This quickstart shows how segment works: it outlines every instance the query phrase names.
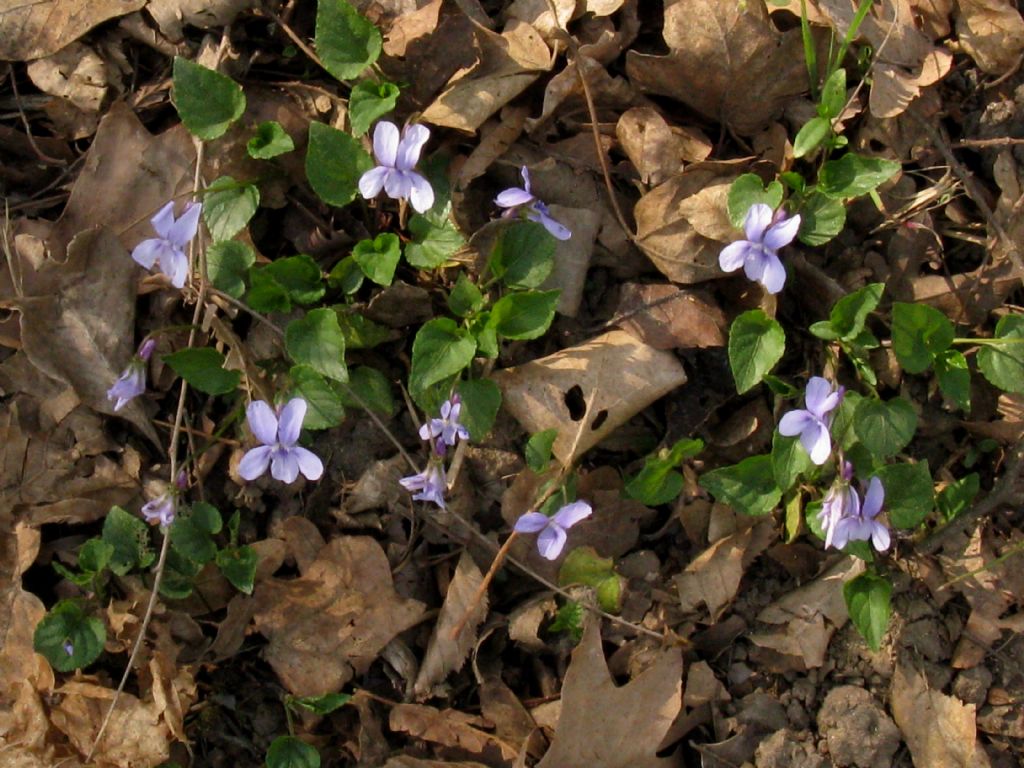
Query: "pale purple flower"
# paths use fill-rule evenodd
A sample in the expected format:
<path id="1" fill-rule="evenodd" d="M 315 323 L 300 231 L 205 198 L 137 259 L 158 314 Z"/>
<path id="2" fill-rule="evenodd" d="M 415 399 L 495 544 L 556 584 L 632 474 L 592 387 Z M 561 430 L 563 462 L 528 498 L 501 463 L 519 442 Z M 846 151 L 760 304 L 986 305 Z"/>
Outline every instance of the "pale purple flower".
<path id="1" fill-rule="evenodd" d="M 69 640 L 65 640 L 62 647 L 67 656 L 71 657 L 74 653 L 74 648 L 73 643 Z"/>
<path id="2" fill-rule="evenodd" d="M 173 213 L 174 205 L 173 201 L 167 203 L 151 220 L 152 226 L 159 237 L 145 240 L 137 245 L 132 253 L 132 257 L 138 264 L 147 269 L 151 269 L 158 262 L 161 270 L 169 277 L 173 286 L 180 289 L 184 286 L 189 269 L 189 259 L 183 250 L 197 234 L 202 207 L 201 203 L 189 203 L 180 217 L 176 221 Z"/>
<path id="3" fill-rule="evenodd" d="M 147 339 L 140 346 L 139 350 L 117 380 L 107 392 L 107 399 L 114 403 L 114 412 L 118 411 L 134 398 L 144 393 L 146 386 L 146 364 L 151 355 L 156 343 L 154 339 Z"/>
<path id="4" fill-rule="evenodd" d="M 882 508 L 884 497 L 884 488 L 879 478 L 875 475 L 869 482 L 862 506 L 858 504 L 849 506 L 834 527 L 831 544 L 840 550 L 850 542 L 860 540 L 866 541 L 870 540 L 875 549 L 880 552 L 886 551 L 890 545 L 890 534 L 887 527 L 876 519 Z"/>
<path id="5" fill-rule="evenodd" d="M 522 515 L 514 525 L 514 530 L 520 533 L 540 533 L 537 542 L 538 550 L 541 556 L 549 560 L 556 560 L 561 553 L 567 540 L 567 530 L 580 521 L 592 515 L 592 507 L 586 501 L 576 501 L 561 507 L 554 516 L 549 517 L 539 512 L 531 511 Z"/>
<path id="6" fill-rule="evenodd" d="M 250 430 L 262 445 L 247 451 L 238 464 L 238 474 L 245 480 L 252 481 L 263 475 L 269 466 L 273 478 L 286 483 L 294 482 L 300 472 L 310 481 L 319 480 L 323 472 L 323 464 L 315 454 L 297 444 L 307 407 L 307 402 L 303 398 L 295 397 L 282 407 L 277 415 L 266 401 L 253 401 L 248 407 L 246 413 Z"/>
<path id="7" fill-rule="evenodd" d="M 431 209 L 434 203 L 434 193 L 428 180 L 414 170 L 423 146 L 429 138 L 429 128 L 419 124 L 409 125 L 404 128 L 400 139 L 397 125 L 387 121 L 381 121 L 376 124 L 373 136 L 373 151 L 378 165 L 361 176 L 358 185 L 361 195 L 368 200 L 376 197 L 382 189 L 393 199 L 408 199 L 415 210 L 421 214 Z"/>
<path id="8" fill-rule="evenodd" d="M 560 240 L 568 240 L 571 236 L 571 231 L 566 227 L 551 217 L 548 207 L 532 194 L 529 173 L 526 166 L 522 166 L 521 173 L 524 184 L 522 188 L 512 187 L 500 192 L 495 199 L 495 203 L 500 207 L 507 209 L 503 216 L 512 216 L 519 208 L 524 208 L 528 219 L 542 224 L 551 235 Z"/>
<path id="9" fill-rule="evenodd" d="M 444 402 L 440 409 L 440 418 L 434 418 L 420 428 L 419 433 L 422 440 L 429 440 L 439 437 L 442 444 L 449 446 L 455 446 L 458 439 L 467 440 L 471 437 L 466 427 L 459 422 L 462 404 L 458 395 L 454 395 L 451 399 Z"/>
<path id="10" fill-rule="evenodd" d="M 787 218 L 782 208 L 775 214 L 767 204 L 759 203 L 751 206 L 744 219 L 744 227 L 747 239 L 734 242 L 722 250 L 719 259 L 720 268 L 726 272 L 736 271 L 742 266 L 748 278 L 761 283 L 769 294 L 779 293 L 784 285 L 786 274 L 776 252 L 795 238 L 799 229 L 801 217 L 797 215 Z"/>
<path id="11" fill-rule="evenodd" d="M 175 518 L 175 503 L 174 499 L 170 493 L 165 493 L 148 502 L 142 507 L 141 513 L 148 523 L 159 522 L 160 525 L 166 527 L 171 525 Z"/>
<path id="12" fill-rule="evenodd" d="M 836 526 L 841 519 L 860 509 L 860 499 L 858 493 L 850 484 L 853 474 L 852 465 L 848 462 L 843 462 L 841 472 L 823 500 L 820 512 L 818 514 L 818 520 L 824 532 L 826 548 L 832 545 Z"/>
<path id="13" fill-rule="evenodd" d="M 411 476 L 404 477 L 399 480 L 400 484 L 408 491 L 419 491 L 412 496 L 413 500 L 420 500 L 433 502 L 441 508 L 445 509 L 444 494 L 446 490 L 446 480 L 443 466 L 440 461 L 432 460 L 424 471 Z"/>
<path id="14" fill-rule="evenodd" d="M 827 380 L 821 377 L 813 377 L 808 382 L 805 395 L 806 409 L 793 410 L 784 415 L 778 424 L 779 433 L 785 436 L 800 435 L 800 441 L 814 463 L 820 466 L 826 462 L 831 452 L 830 428 L 833 416 L 831 412 L 840 404 L 845 390 L 841 386 L 835 391 Z"/>

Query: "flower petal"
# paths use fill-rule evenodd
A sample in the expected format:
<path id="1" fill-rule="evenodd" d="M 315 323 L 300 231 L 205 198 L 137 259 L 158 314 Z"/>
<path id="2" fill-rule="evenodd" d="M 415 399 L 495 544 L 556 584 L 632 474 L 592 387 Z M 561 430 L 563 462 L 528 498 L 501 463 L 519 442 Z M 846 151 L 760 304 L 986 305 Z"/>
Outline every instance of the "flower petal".
<path id="1" fill-rule="evenodd" d="M 373 144 L 374 156 L 380 165 L 389 168 L 395 168 L 399 144 L 399 131 L 396 125 L 388 121 L 379 121 L 374 129 Z"/>
<path id="2" fill-rule="evenodd" d="M 360 178 L 358 185 L 360 193 L 364 199 L 370 200 L 376 197 L 384 187 L 389 175 L 392 173 L 391 169 L 383 166 L 378 166 L 362 174 Z"/>
<path id="3" fill-rule="evenodd" d="M 426 485 L 426 480 L 423 473 L 418 473 L 411 476 L 400 478 L 399 482 L 402 487 L 411 492 L 420 490 Z"/>
<path id="4" fill-rule="evenodd" d="M 440 419 L 431 419 L 429 422 L 425 423 L 420 427 L 419 434 L 422 440 L 427 441 L 439 436 L 442 432 L 444 428 L 444 422 Z"/>
<path id="5" fill-rule="evenodd" d="M 514 525 L 514 530 L 520 533 L 535 533 L 543 530 L 549 526 L 550 518 L 542 513 L 534 511 L 531 511 L 521 515 Z"/>
<path id="6" fill-rule="evenodd" d="M 150 220 L 154 230 L 163 239 L 167 239 L 170 231 L 174 223 L 174 202 L 170 201 L 161 208 Z"/>
<path id="7" fill-rule="evenodd" d="M 525 166 L 521 166 L 521 176 L 523 180 L 524 186 L 524 190 L 527 194 L 531 194 L 531 182 L 528 167 L 524 165 Z"/>
<path id="8" fill-rule="evenodd" d="M 401 171 L 396 170 L 390 172 L 385 180 L 384 190 L 387 195 L 395 200 L 409 199 L 413 187 L 410 175 Z"/>
<path id="9" fill-rule="evenodd" d="M 506 208 L 512 208 L 530 203 L 534 198 L 528 191 L 516 187 L 512 187 L 504 190 L 497 195 L 494 201 L 499 207 Z"/>
<path id="10" fill-rule="evenodd" d="M 188 204 L 183 214 L 173 223 L 168 232 L 167 237 L 168 241 L 182 249 L 195 237 L 198 231 L 199 220 L 202 209 L 202 204 L 193 202 Z"/>
<path id="11" fill-rule="evenodd" d="M 248 424 L 251 432 L 262 444 L 274 446 L 277 442 L 278 420 L 273 410 L 266 401 L 258 400 L 249 404 L 246 411 Z"/>
<path id="12" fill-rule="evenodd" d="M 430 210 L 434 206 L 435 195 L 431 185 L 425 177 L 418 173 L 409 171 L 407 177 L 411 185 L 411 189 L 409 197 L 413 209 L 422 214 Z"/>
<path id="13" fill-rule="evenodd" d="M 161 251 L 159 258 L 161 269 L 168 277 L 172 285 L 176 288 L 182 288 L 184 285 L 189 272 L 189 259 L 183 251 L 176 247 L 167 247 Z"/>
<path id="14" fill-rule="evenodd" d="M 307 408 L 307 403 L 302 397 L 297 397 L 290 400 L 282 409 L 280 413 L 276 440 L 286 447 L 294 446 L 298 440 Z"/>
<path id="15" fill-rule="evenodd" d="M 823 377 L 816 376 L 810 378 L 807 383 L 805 391 L 805 405 L 807 410 L 819 418 L 823 418 L 825 414 L 822 407 L 828 397 L 833 391 L 831 383 Z"/>
<path id="16" fill-rule="evenodd" d="M 801 434 L 808 425 L 813 422 L 814 418 L 812 414 L 806 410 L 802 409 L 796 409 L 784 414 L 779 423 L 778 428 L 779 432 L 784 436 L 795 436 Z"/>
<path id="17" fill-rule="evenodd" d="M 554 516 L 553 519 L 556 524 L 567 530 L 580 521 L 590 516 L 593 511 L 591 505 L 585 501 L 579 500 L 563 506 Z"/>
<path id="18" fill-rule="evenodd" d="M 869 482 L 868 488 L 866 493 L 862 510 L 863 517 L 870 519 L 874 519 L 881 511 L 884 500 L 884 488 L 881 481 L 877 476 L 873 476 Z"/>
<path id="19" fill-rule="evenodd" d="M 767 256 L 761 246 L 752 243 L 747 253 L 746 258 L 743 264 L 744 272 L 748 279 L 763 284 L 765 270 L 767 265 Z"/>
<path id="20" fill-rule="evenodd" d="M 779 258 L 772 252 L 767 252 L 763 258 L 763 269 L 760 281 L 769 294 L 776 294 L 780 292 L 784 286 L 786 278 L 786 272 Z"/>
<path id="21" fill-rule="evenodd" d="M 744 222 L 744 230 L 748 240 L 757 243 L 761 243 L 765 232 L 771 223 L 773 216 L 773 209 L 764 203 L 758 203 L 751 206 L 746 215 Z"/>
<path id="22" fill-rule="evenodd" d="M 544 211 L 540 209 L 539 214 L 540 222 L 550 234 L 559 240 L 563 241 L 571 238 L 571 230 L 557 221 Z"/>
<path id="23" fill-rule="evenodd" d="M 271 446 L 264 445 L 249 450 L 244 455 L 240 461 L 238 467 L 238 474 L 244 479 L 248 481 L 252 481 L 263 475 L 267 470 L 270 463 L 272 450 Z"/>
<path id="24" fill-rule="evenodd" d="M 742 267 L 751 248 L 751 244 L 745 240 L 739 240 L 725 247 L 721 252 L 719 256 L 719 266 L 725 272 L 734 272 Z"/>
<path id="25" fill-rule="evenodd" d="M 141 266 L 146 269 L 151 269 L 159 258 L 162 250 L 169 247 L 165 240 L 157 238 L 153 238 L 142 241 L 134 248 L 131 255 L 132 259 Z"/>
<path id="26" fill-rule="evenodd" d="M 551 560 L 555 560 L 561 554 L 567 539 L 567 535 L 565 531 L 555 523 L 542 531 L 538 537 L 537 545 L 540 555 L 546 559 Z"/>
<path id="27" fill-rule="evenodd" d="M 777 250 L 791 243 L 798 233 L 801 221 L 800 215 L 795 215 L 789 218 L 784 219 L 770 226 L 764 234 L 763 238 L 763 242 L 765 246 L 773 250 Z"/>
<path id="28" fill-rule="evenodd" d="M 423 124 L 414 124 L 405 127 L 398 147 L 395 167 L 403 171 L 411 171 L 417 163 L 423 146 L 428 140 L 430 136 L 430 130 Z"/>
<path id="29" fill-rule="evenodd" d="M 891 540 L 889 531 L 884 524 L 873 520 L 868 523 L 871 527 L 871 540 L 876 551 L 883 552 L 889 548 Z"/>
<path id="30" fill-rule="evenodd" d="M 820 466 L 827 461 L 831 453 L 831 441 L 828 429 L 819 420 L 813 420 L 801 433 L 800 439 L 802 444 L 807 451 L 813 463 Z"/>
<path id="31" fill-rule="evenodd" d="M 296 460 L 300 471 L 307 480 L 314 481 L 319 480 L 323 473 L 324 468 L 321 459 L 312 452 L 307 449 L 300 446 L 297 446 L 290 449 Z"/>
<path id="32" fill-rule="evenodd" d="M 273 455 L 271 465 L 271 475 L 276 479 L 287 484 L 294 482 L 298 476 L 299 472 L 299 464 L 293 449 L 289 448 L 278 448 L 273 451 Z"/>

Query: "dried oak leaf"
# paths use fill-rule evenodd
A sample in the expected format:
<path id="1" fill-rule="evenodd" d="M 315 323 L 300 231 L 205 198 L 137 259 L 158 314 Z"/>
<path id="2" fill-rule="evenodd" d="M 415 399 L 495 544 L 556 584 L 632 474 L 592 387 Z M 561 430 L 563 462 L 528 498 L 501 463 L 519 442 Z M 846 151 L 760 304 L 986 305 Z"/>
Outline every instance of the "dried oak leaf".
<path id="1" fill-rule="evenodd" d="M 419 622 L 426 607 L 417 601 L 403 598 L 395 590 L 388 560 L 380 545 L 370 537 L 342 537 L 329 542 L 299 579 L 290 580 L 270 579 L 257 587 L 254 596 L 256 629 L 269 639 L 264 655 L 288 690 L 297 696 L 314 696 L 337 691 L 357 673 L 365 671 L 384 647 L 398 634 Z"/>
<path id="2" fill-rule="evenodd" d="M 430 706 L 411 704 L 397 704 L 391 709 L 389 724 L 390 730 L 408 733 L 414 737 L 463 751 L 468 754 L 482 759 L 488 765 L 511 765 L 517 754 L 517 746 L 510 745 L 481 728 L 487 724 L 482 718 L 466 714 L 453 709 L 440 710 Z"/>
<path id="3" fill-rule="evenodd" d="M 649 284 L 627 283 L 622 287 L 614 322 L 644 342 L 658 349 L 723 347 L 726 343 L 728 320 L 720 308 L 710 300 L 708 295 L 700 291 L 684 290 L 669 284 Z"/>
<path id="4" fill-rule="evenodd" d="M 744 3 L 715 0 L 665 0 L 663 37 L 671 52 L 663 57 L 629 51 L 625 66 L 629 78 L 642 90 L 675 98 L 706 116 L 729 126 L 739 134 L 751 135 L 780 113 L 788 99 L 806 90 L 806 74 L 799 28 L 780 34 L 770 22 L 764 0 L 753 0 Z"/>
<path id="5" fill-rule="evenodd" d="M 76 40 L 94 27 L 110 19 L 134 12 L 146 5 L 147 0 L 0 0 L 0 60 L 20 61 L 31 60 L 53 54 Z"/>
<path id="6" fill-rule="evenodd" d="M 562 688 L 562 705 L 553 744 L 536 768 L 669 768 L 680 764 L 675 757 L 659 758 L 656 753 L 682 706 L 682 657 L 679 648 L 668 649 L 648 668 L 624 686 L 616 686 L 609 671 L 602 648 L 599 621 L 590 619 L 582 640 L 574 651 Z"/>
<path id="7" fill-rule="evenodd" d="M 1024 52 L 1024 20 L 1020 11 L 1008 0 L 958 0 L 959 13 L 955 22 L 959 42 L 982 70 L 990 74 L 1001 74 L 1019 65 L 1018 60 Z"/>

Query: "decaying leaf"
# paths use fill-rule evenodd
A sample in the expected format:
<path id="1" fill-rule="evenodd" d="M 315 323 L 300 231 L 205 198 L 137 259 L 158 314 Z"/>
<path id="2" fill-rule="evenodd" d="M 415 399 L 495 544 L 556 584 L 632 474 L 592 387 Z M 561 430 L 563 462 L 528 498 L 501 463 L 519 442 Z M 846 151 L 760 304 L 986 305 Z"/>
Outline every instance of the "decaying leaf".
<path id="1" fill-rule="evenodd" d="M 1018 59 L 1024 52 L 1024 20 L 1020 11 L 1008 0 L 957 0 L 959 12 L 956 23 L 957 36 L 959 41 L 981 69 L 990 74 L 1002 74 L 1015 66 L 1019 66 Z"/>
<path id="2" fill-rule="evenodd" d="M 682 165 L 682 145 L 666 121 L 655 109 L 648 107 L 639 107 L 628 110 L 620 117 L 616 127 L 616 135 L 622 148 L 638 171 L 644 184 L 657 185 L 663 182 L 679 171 Z"/>
<path id="3" fill-rule="evenodd" d="M 657 349 L 722 347 L 726 343 L 728 323 L 726 316 L 718 306 L 712 303 L 709 296 L 701 291 L 680 289 L 670 284 L 650 284 L 626 283 L 622 288 L 615 316 L 617 325 L 633 334 L 642 341 Z"/>
<path id="4" fill-rule="evenodd" d="M 465 751 L 470 755 L 486 759 L 488 763 L 510 764 L 518 752 L 517 747 L 506 743 L 481 728 L 487 723 L 480 718 L 451 709 L 440 710 L 433 707 L 413 704 L 398 704 L 391 709 L 389 726 L 392 730 L 405 732 L 418 738 Z"/>
<path id="5" fill-rule="evenodd" d="M 210 29 L 230 24 L 241 11 L 252 6 L 249 0 L 149 0 L 146 6 L 146 10 L 160 28 L 161 33 L 172 42 L 179 43 L 184 39 L 183 27 L 187 25 Z"/>
<path id="6" fill-rule="evenodd" d="M 575 347 L 563 350 L 541 359 L 497 372 L 492 378 L 502 390 L 505 404 L 511 413 L 530 434 L 553 428 L 559 430 L 552 452 L 564 465 L 587 450 L 648 405 L 685 382 L 686 376 L 681 365 L 673 355 L 643 344 L 626 332 L 614 330 Z"/>
<path id="7" fill-rule="evenodd" d="M 931 688 L 926 677 L 922 672 L 898 663 L 893 676 L 891 690 L 891 705 L 893 716 L 903 734 L 916 766 L 927 766 L 931 768 L 988 768 L 988 757 L 976 739 L 975 707 Z"/>
<path id="8" fill-rule="evenodd" d="M 293 580 L 270 579 L 257 587 L 254 598 L 256 604 L 255 627 L 270 640 L 264 654 L 285 686 L 296 696 L 313 696 L 338 691 L 355 673 L 364 671 L 393 637 L 421 620 L 425 607 L 419 602 L 402 598 L 395 592 L 387 557 L 379 544 L 370 537 L 342 537 L 329 542 L 302 576 Z"/>
<path id="9" fill-rule="evenodd" d="M 38 0 L 31 2 L 24 0 L 0 0 L 0 60 L 22 61 L 35 59 L 53 54 L 76 40 L 91 29 L 107 20 L 139 10 L 146 5 L 146 0 Z"/>
<path id="10" fill-rule="evenodd" d="M 664 651 L 653 664 L 624 686 L 616 686 L 608 669 L 601 644 L 600 622 L 592 618 L 588 623 L 582 640 L 575 650 L 563 684 L 561 712 L 552 746 L 536 768 L 666 768 L 680 764 L 674 757 L 659 758 L 656 754 L 664 737 L 682 707 L 682 655 L 677 647 Z M 601 719 L 601 727 L 596 728 L 592 709 L 596 701 L 610 715 Z"/>

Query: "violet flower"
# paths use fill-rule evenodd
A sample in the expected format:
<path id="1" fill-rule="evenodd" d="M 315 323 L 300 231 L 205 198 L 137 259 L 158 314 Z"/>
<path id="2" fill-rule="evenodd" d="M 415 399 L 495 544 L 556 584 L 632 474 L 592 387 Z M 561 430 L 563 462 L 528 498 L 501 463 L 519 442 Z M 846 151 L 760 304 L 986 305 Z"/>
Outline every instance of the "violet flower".
<path id="1" fill-rule="evenodd" d="M 167 275 L 175 288 L 183 288 L 189 269 L 189 259 L 183 250 L 197 234 L 202 207 L 201 203 L 189 203 L 180 217 L 176 221 L 173 212 L 174 204 L 171 200 L 151 220 L 152 226 L 159 237 L 145 240 L 137 245 L 132 253 L 133 260 L 146 269 L 152 269 L 155 263 L 159 262 L 160 270 Z"/>
<path id="2" fill-rule="evenodd" d="M 444 494 L 446 490 L 446 481 L 444 468 L 441 462 L 437 460 L 431 460 L 423 472 L 402 478 L 398 481 L 407 491 L 420 491 L 412 496 L 413 500 L 431 501 L 442 509 L 445 509 Z"/>
<path id="3" fill-rule="evenodd" d="M 151 355 L 156 343 L 154 339 L 146 339 L 140 346 L 138 351 L 117 380 L 107 392 L 107 399 L 114 403 L 113 409 L 115 412 L 120 410 L 131 400 L 144 393 L 146 386 L 146 365 Z"/>
<path id="4" fill-rule="evenodd" d="M 833 545 L 836 526 L 840 520 L 860 509 L 860 499 L 858 493 L 850 484 L 853 474 L 852 464 L 844 461 L 840 473 L 824 498 L 818 516 L 818 520 L 824 532 L 826 549 Z"/>
<path id="5" fill-rule="evenodd" d="M 890 545 L 890 534 L 887 527 L 876 519 L 882 508 L 884 497 L 884 488 L 879 478 L 875 475 L 869 482 L 862 506 L 858 504 L 848 506 L 843 516 L 835 523 L 831 543 L 838 549 L 844 548 L 849 542 L 860 540 L 866 541 L 870 540 L 875 549 L 880 552 L 886 551 Z M 856 492 L 853 495 L 856 500 Z"/>
<path id="6" fill-rule="evenodd" d="M 73 643 L 69 640 L 65 640 L 62 647 L 66 655 L 70 657 L 74 654 L 74 648 Z"/>
<path id="7" fill-rule="evenodd" d="M 561 554 L 567 539 L 567 530 L 580 521 L 590 516 L 593 510 L 586 501 L 576 501 L 562 507 L 550 518 L 542 513 L 533 511 L 523 514 L 514 525 L 514 530 L 520 533 L 540 533 L 537 542 L 538 550 L 541 556 L 549 560 L 555 560 Z"/>
<path id="8" fill-rule="evenodd" d="M 141 513 L 148 523 L 158 522 L 161 526 L 166 527 L 170 526 L 173 522 L 175 518 L 175 501 L 170 493 L 165 492 L 156 498 L 146 503 L 141 509 Z"/>
<path id="9" fill-rule="evenodd" d="M 238 464 L 238 474 L 248 482 L 263 476 L 269 465 L 273 478 L 286 483 L 294 482 L 300 472 L 310 481 L 319 480 L 323 472 L 323 464 L 315 454 L 297 444 L 307 407 L 306 400 L 297 396 L 282 407 L 277 415 L 266 401 L 253 401 L 248 407 L 246 413 L 250 430 L 262 445 L 247 451 Z"/>
<path id="10" fill-rule="evenodd" d="M 421 439 L 428 440 L 439 438 L 444 445 L 455 446 L 458 439 L 467 440 L 471 437 L 466 427 L 459 422 L 462 404 L 457 394 L 444 402 L 440 409 L 440 418 L 434 418 L 420 428 L 419 433 Z"/>
<path id="11" fill-rule="evenodd" d="M 542 224 L 551 235 L 560 240 L 568 240 L 571 236 L 571 231 L 566 227 L 551 217 L 547 206 L 532 194 L 529 173 L 526 166 L 521 166 L 521 174 L 524 184 L 524 188 L 512 187 L 499 193 L 495 199 L 495 203 L 500 207 L 507 209 L 502 215 L 506 217 L 513 215 L 519 208 L 524 208 L 528 219 Z"/>
<path id="12" fill-rule="evenodd" d="M 799 229 L 801 217 L 797 215 L 787 218 L 782 208 L 774 214 L 768 204 L 758 203 L 750 207 L 743 222 L 747 239 L 735 242 L 725 247 L 719 257 L 720 268 L 726 272 L 736 271 L 742 266 L 748 278 L 761 283 L 769 294 L 779 293 L 785 283 L 786 273 L 776 252 L 795 238 Z"/>
<path id="13" fill-rule="evenodd" d="M 431 186 L 425 177 L 414 170 L 423 146 L 429 138 L 429 128 L 419 124 L 409 125 L 404 128 L 400 139 L 397 125 L 387 121 L 379 121 L 376 126 L 373 137 L 373 149 L 378 165 L 362 175 L 358 183 L 360 194 L 367 199 L 373 199 L 383 189 L 390 198 L 401 200 L 408 199 L 415 210 L 422 214 L 433 208 L 435 196 Z"/>
<path id="14" fill-rule="evenodd" d="M 845 390 L 841 386 L 835 391 L 827 380 L 821 377 L 812 377 L 808 382 L 805 395 L 806 409 L 799 409 L 788 412 L 783 416 L 778 425 L 779 433 L 785 436 L 800 435 L 800 441 L 814 463 L 820 466 L 826 462 L 831 452 L 830 428 L 833 417 L 831 413 L 840 403 Z"/>

